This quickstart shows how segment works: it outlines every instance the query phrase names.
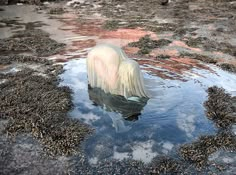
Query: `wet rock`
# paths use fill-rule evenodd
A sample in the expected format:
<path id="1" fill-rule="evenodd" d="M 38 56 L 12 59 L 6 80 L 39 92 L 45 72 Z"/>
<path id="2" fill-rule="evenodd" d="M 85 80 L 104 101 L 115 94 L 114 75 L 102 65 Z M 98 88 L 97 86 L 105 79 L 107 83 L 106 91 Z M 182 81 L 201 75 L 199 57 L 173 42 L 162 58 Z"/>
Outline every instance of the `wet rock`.
<path id="1" fill-rule="evenodd" d="M 62 175 L 66 174 L 66 159 L 61 158 L 56 160 L 48 157 L 45 157 L 42 153 L 42 149 L 38 143 L 33 138 L 26 134 L 22 135 L 20 135 L 14 138 L 14 142 L 7 140 L 2 134 L 0 137 L 0 173 L 1 175 L 16 174 L 23 174 L 27 175 L 34 174 L 41 174 L 39 173 L 48 174 L 54 174 L 54 173 Z"/>

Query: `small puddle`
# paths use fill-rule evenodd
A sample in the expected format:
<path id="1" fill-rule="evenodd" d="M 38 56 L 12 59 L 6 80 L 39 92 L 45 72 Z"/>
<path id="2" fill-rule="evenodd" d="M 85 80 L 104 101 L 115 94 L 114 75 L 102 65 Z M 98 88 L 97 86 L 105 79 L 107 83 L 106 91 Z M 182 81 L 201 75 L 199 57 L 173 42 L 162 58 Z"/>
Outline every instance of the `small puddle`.
<path id="1" fill-rule="evenodd" d="M 199 136 L 205 134 L 211 134 L 215 132 L 214 125 L 205 117 L 203 104 L 207 97 L 206 89 L 211 86 L 216 85 L 224 88 L 231 94 L 236 95 L 235 87 L 236 81 L 235 75 L 224 71 L 214 66 L 210 66 L 210 70 L 193 68 L 190 72 L 185 72 L 183 75 L 186 81 L 163 79 L 157 76 L 148 74 L 148 71 L 143 70 L 146 86 L 152 96 L 149 100 L 142 100 L 138 102 L 128 101 L 121 97 L 116 97 L 106 94 L 99 89 L 88 89 L 87 81 L 86 62 L 85 58 L 78 60 L 72 60 L 66 63 L 64 67 L 65 71 L 61 76 L 62 80 L 61 85 L 69 86 L 73 91 L 73 102 L 75 106 L 74 110 L 70 112 L 71 117 L 80 119 L 91 126 L 96 129 L 95 133 L 86 141 L 83 146 L 91 164 L 95 164 L 101 160 L 113 158 L 118 159 L 131 158 L 137 160 L 141 160 L 147 163 L 151 161 L 156 155 L 167 155 L 174 156 L 178 147 L 182 144 L 190 142 Z"/>

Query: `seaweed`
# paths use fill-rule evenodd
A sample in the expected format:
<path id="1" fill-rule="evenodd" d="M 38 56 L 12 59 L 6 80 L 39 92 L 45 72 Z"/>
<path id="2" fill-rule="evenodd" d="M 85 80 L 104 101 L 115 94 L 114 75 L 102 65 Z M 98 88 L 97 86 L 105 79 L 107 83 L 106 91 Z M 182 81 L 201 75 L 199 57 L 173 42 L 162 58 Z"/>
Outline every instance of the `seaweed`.
<path id="1" fill-rule="evenodd" d="M 105 22 L 102 27 L 107 30 L 115 30 L 119 28 L 119 22 L 121 21 L 115 20 L 109 20 Z"/>
<path id="2" fill-rule="evenodd" d="M 234 98 L 232 98 L 230 94 L 226 93 L 224 89 L 214 86 L 209 88 L 208 89 L 208 99 L 204 104 L 204 105 L 206 109 L 206 116 L 215 123 L 216 126 L 220 128 L 228 128 L 232 126 L 232 124 L 235 124 L 236 122 L 235 109 L 233 106 L 233 102 Z"/>
<path id="3" fill-rule="evenodd" d="M 171 42 L 170 40 L 164 39 L 156 40 L 152 40 L 149 35 L 147 35 L 145 36 L 141 38 L 140 38 L 138 42 L 133 42 L 128 44 L 128 46 L 133 47 L 138 47 L 140 50 L 137 52 L 142 55 L 150 53 L 153 49 L 169 45 Z"/>
<path id="4" fill-rule="evenodd" d="M 236 151 L 236 138 L 234 134 L 229 131 L 225 130 L 226 131 L 220 131 L 215 135 L 202 136 L 196 141 L 189 144 L 185 144 L 180 147 L 179 152 L 182 157 L 187 161 L 196 165 L 197 169 L 201 170 L 202 169 L 207 165 L 209 155 L 210 155 L 215 152 L 222 149 L 230 151 Z"/>

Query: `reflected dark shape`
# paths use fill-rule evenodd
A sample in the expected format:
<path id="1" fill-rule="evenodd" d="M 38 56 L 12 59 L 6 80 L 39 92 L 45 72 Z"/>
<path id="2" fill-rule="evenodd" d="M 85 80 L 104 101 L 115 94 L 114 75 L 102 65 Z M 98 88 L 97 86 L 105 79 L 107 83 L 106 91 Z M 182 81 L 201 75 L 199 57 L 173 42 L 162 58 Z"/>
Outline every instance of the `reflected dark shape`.
<path id="1" fill-rule="evenodd" d="M 109 112 L 115 112 L 120 113 L 125 120 L 134 121 L 138 120 L 138 118 L 141 114 L 141 112 L 146 104 L 147 104 L 148 98 L 138 98 L 138 101 L 127 100 L 125 97 L 118 95 L 113 95 L 109 93 L 105 93 L 102 89 L 98 88 L 91 88 L 89 85 L 88 87 L 89 99 L 93 102 L 95 106 L 99 106 Z"/>

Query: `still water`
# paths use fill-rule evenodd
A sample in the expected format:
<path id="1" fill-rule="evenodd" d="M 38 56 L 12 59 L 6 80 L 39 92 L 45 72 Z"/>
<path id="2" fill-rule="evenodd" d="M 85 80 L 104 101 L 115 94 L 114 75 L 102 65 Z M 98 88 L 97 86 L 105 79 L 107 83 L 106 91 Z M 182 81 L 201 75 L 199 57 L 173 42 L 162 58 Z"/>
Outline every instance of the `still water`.
<path id="1" fill-rule="evenodd" d="M 137 160 L 141 160 L 147 163 L 151 161 L 154 156 L 163 155 L 175 156 L 178 148 L 181 144 L 191 142 L 201 135 L 215 133 L 216 129 L 211 121 L 206 118 L 203 104 L 207 97 L 206 91 L 208 87 L 215 85 L 225 88 L 227 92 L 236 95 L 235 87 L 236 83 L 236 76 L 220 69 L 214 66 L 209 66 L 208 70 L 194 68 L 190 71 L 183 74 L 185 81 L 164 79 L 152 75 L 148 72 L 143 70 L 146 87 L 151 95 L 151 99 L 140 99 L 137 101 L 127 100 L 119 96 L 113 96 L 105 93 L 99 89 L 92 89 L 88 88 L 87 80 L 86 59 L 68 61 L 64 67 L 65 71 L 61 76 L 62 80 L 61 85 L 69 86 L 73 92 L 73 97 L 74 109 L 70 112 L 70 116 L 79 119 L 95 128 L 94 134 L 87 139 L 83 145 L 86 154 L 90 163 L 95 164 L 101 160 L 113 158 L 118 159 L 131 158 Z"/>

